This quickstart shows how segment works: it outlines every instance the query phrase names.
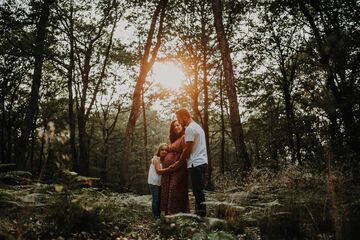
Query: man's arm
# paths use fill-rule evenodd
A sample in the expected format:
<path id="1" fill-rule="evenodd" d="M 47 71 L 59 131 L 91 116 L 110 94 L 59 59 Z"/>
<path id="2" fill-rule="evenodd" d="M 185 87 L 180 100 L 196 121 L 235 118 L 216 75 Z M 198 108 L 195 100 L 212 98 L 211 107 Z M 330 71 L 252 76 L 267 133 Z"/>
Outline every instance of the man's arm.
<path id="1" fill-rule="evenodd" d="M 186 143 L 185 141 L 185 148 L 184 148 L 180 157 L 178 161 L 169 166 L 170 171 L 175 171 L 184 164 L 186 163 L 186 161 L 190 156 L 192 150 L 193 144 L 195 142 L 191 141 L 187 141 Z"/>

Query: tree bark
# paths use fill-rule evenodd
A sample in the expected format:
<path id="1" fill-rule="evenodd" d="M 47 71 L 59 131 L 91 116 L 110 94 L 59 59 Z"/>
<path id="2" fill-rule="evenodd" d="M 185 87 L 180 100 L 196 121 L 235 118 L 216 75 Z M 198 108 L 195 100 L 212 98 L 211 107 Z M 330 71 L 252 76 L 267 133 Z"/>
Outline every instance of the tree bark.
<path id="1" fill-rule="evenodd" d="M 207 176 L 207 182 L 206 180 L 208 190 L 214 190 L 214 187 L 212 179 L 212 163 L 210 146 L 209 135 L 209 109 L 208 78 L 208 71 L 207 67 L 208 59 L 208 47 L 207 49 L 208 41 L 208 36 L 206 32 L 206 24 L 205 13 L 206 15 L 205 7 L 207 3 L 206 1 L 202 1 L 200 6 L 201 12 L 201 42 L 202 62 L 201 64 L 203 76 L 203 93 L 204 97 L 203 116 L 203 128 L 205 133 L 205 137 L 207 150 L 208 161 Z"/>
<path id="2" fill-rule="evenodd" d="M 79 144 L 80 155 L 79 162 L 79 173 L 82 175 L 86 175 L 88 174 L 89 166 L 88 145 L 88 136 L 86 130 L 86 122 L 84 114 L 82 114 L 84 110 L 83 111 L 83 107 L 79 108 L 78 120 L 78 124 Z"/>
<path id="3" fill-rule="evenodd" d="M 275 165 L 275 169 L 279 169 L 279 162 L 278 155 L 279 149 L 276 137 L 275 135 L 276 123 L 278 119 L 276 115 L 276 104 L 273 97 L 271 96 L 270 95 L 268 102 L 267 107 L 269 110 L 269 118 L 268 120 L 269 124 L 268 128 L 270 136 L 269 137 L 268 151 L 270 154 L 271 159 L 273 162 L 274 167 Z"/>
<path id="4" fill-rule="evenodd" d="M 147 125 L 146 112 L 146 108 L 144 100 L 144 90 L 143 88 L 141 96 L 142 98 L 142 108 L 143 122 L 144 140 L 144 156 L 145 166 L 145 170 L 146 172 L 149 168 L 149 164 L 147 152 L 148 144 L 148 140 Z"/>
<path id="5" fill-rule="evenodd" d="M 214 18 L 214 22 L 217 35 L 218 42 L 221 54 L 227 93 L 229 101 L 230 113 L 230 118 L 232 137 L 235 144 L 237 157 L 238 162 L 239 162 L 243 178 L 250 169 L 251 165 L 244 139 L 244 134 L 239 112 L 239 106 L 237 98 L 233 68 L 228 41 L 225 34 L 224 29 L 222 18 L 221 0 L 212 0 L 212 7 Z"/>
<path id="6" fill-rule="evenodd" d="M 70 134 L 70 146 L 71 158 L 73 169 L 77 172 L 79 171 L 79 167 L 78 163 L 76 147 L 75 132 L 76 131 L 75 127 L 76 121 L 74 111 L 73 85 L 74 73 L 75 64 L 74 45 L 74 39 L 73 32 L 74 28 L 73 9 L 73 1 L 71 1 L 70 12 L 70 17 L 69 22 L 70 20 L 69 28 L 70 34 L 69 32 L 70 51 L 69 55 L 70 61 L 68 71 L 68 97 L 69 95 L 68 105 Z"/>
<path id="7" fill-rule="evenodd" d="M 157 53 L 161 43 L 163 21 L 165 16 L 165 11 L 168 1 L 169 0 L 160 0 L 154 12 L 149 30 L 144 52 L 141 62 L 139 75 L 137 79 L 133 95 L 133 101 L 125 133 L 126 141 L 123 157 L 120 163 L 120 183 L 119 181 L 120 188 L 124 189 L 127 188 L 128 165 L 129 159 L 131 153 L 136 122 L 139 116 L 139 112 L 141 104 L 141 93 L 146 77 L 152 66 L 157 56 Z M 151 54 L 151 58 L 149 61 L 150 52 L 152 43 L 152 39 L 155 31 L 155 26 L 159 16 L 160 15 L 158 32 L 157 36 L 157 40 L 153 50 Z"/>
<path id="8" fill-rule="evenodd" d="M 38 166 L 38 178 L 40 179 L 41 177 L 43 160 L 44 150 L 46 139 L 45 140 L 46 132 L 46 122 L 44 119 L 43 126 L 43 134 L 41 138 L 41 146 L 39 155 Z"/>
<path id="9" fill-rule="evenodd" d="M 30 161 L 30 171 L 33 175 L 34 171 L 34 158 L 35 144 L 36 140 L 35 139 L 35 132 L 36 129 L 34 126 L 31 131 L 31 144 L 30 159 L 29 157 Z M 37 119 L 39 113 L 39 109 L 38 107 L 35 114 L 35 118 L 33 119 Z M 35 122 L 34 125 L 35 126 Z"/>
<path id="10" fill-rule="evenodd" d="M 1 85 L 1 90 L 0 94 L 1 104 L 1 119 L 0 138 L 1 144 L 0 148 L 1 150 L 0 159 L 0 163 L 5 163 L 6 161 L 6 145 L 5 134 L 6 124 L 7 126 L 6 118 L 5 99 L 5 91 L 3 90 L 5 87 L 4 88 L 2 83 Z"/>
<path id="11" fill-rule="evenodd" d="M 199 110 L 199 65 L 198 67 L 199 61 L 196 59 L 194 62 L 194 79 L 192 93 L 192 109 L 193 107 L 194 117 L 193 115 L 194 120 L 202 125 L 203 125 L 203 120 L 201 114 Z M 194 58 L 197 58 L 197 56 L 194 56 Z"/>
<path id="12" fill-rule="evenodd" d="M 282 89 L 284 102 L 285 108 L 286 123 L 287 127 L 286 128 L 286 132 L 288 140 L 288 144 L 290 149 L 291 159 L 294 163 L 295 161 L 295 145 L 293 135 L 293 120 L 294 122 L 293 115 L 293 108 L 291 102 L 291 98 L 290 87 L 286 75 L 283 76 L 282 85 Z"/>
<path id="13" fill-rule="evenodd" d="M 220 100 L 221 118 L 221 146 L 220 165 L 222 174 L 224 174 L 225 170 L 226 161 L 225 156 L 225 128 L 224 111 L 224 107 L 223 88 L 223 72 L 221 69 L 220 80 Z"/>
<path id="14" fill-rule="evenodd" d="M 31 131 L 33 127 L 34 119 L 39 100 L 39 92 L 41 84 L 42 70 L 43 63 L 44 57 L 44 53 L 46 33 L 46 29 L 50 12 L 50 6 L 55 0 L 44 0 L 41 11 L 40 19 L 37 27 L 36 40 L 34 52 L 35 61 L 34 66 L 34 71 L 32 81 L 31 91 L 30 96 L 28 101 L 28 105 L 23 125 L 21 129 L 21 135 L 19 141 L 17 145 L 16 158 L 15 157 L 17 168 L 21 170 L 26 170 L 27 165 L 26 161 L 26 157 L 28 144 L 28 139 Z"/>

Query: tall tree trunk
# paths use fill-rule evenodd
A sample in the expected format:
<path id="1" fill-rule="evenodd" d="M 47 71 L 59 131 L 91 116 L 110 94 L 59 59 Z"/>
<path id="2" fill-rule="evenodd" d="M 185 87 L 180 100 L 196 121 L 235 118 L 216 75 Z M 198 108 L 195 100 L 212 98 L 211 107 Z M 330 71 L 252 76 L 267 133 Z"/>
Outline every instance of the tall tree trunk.
<path id="1" fill-rule="evenodd" d="M 270 97 L 268 101 L 269 117 L 268 121 L 269 123 L 269 135 L 270 133 L 269 140 L 268 148 L 269 150 L 271 159 L 273 162 L 273 164 L 277 170 L 279 168 L 278 153 L 278 147 L 277 140 L 275 136 L 275 131 L 277 119 L 276 116 L 276 109 L 275 102 L 273 97 Z"/>
<path id="2" fill-rule="evenodd" d="M 133 101 L 125 133 L 126 141 L 123 157 L 120 163 L 120 180 L 119 184 L 122 189 L 127 188 L 128 163 L 131 152 L 132 147 L 136 121 L 137 121 L 141 104 L 141 92 L 147 75 L 156 59 L 158 50 L 160 46 L 161 42 L 163 21 L 165 16 L 165 11 L 168 1 L 169 0 L 160 0 L 154 12 L 149 30 L 144 52 L 141 62 L 140 68 L 140 72 L 136 83 L 133 95 Z M 158 19 L 159 15 L 160 15 L 158 32 L 157 36 L 157 40 L 154 48 L 151 54 L 151 59 L 149 60 L 150 53 L 152 42 L 153 36 L 155 31 L 156 23 Z"/>
<path id="3" fill-rule="evenodd" d="M 239 106 L 237 98 L 233 68 L 228 41 L 225 34 L 224 29 L 222 17 L 222 11 L 221 0 L 212 0 L 212 7 L 214 18 L 214 22 L 217 34 L 218 43 L 220 48 L 225 80 L 226 84 L 226 88 L 229 101 L 230 113 L 230 118 L 232 137 L 235 144 L 237 157 L 242 173 L 243 178 L 250 169 L 251 165 L 244 139 L 244 134 L 239 112 Z"/>
<path id="4" fill-rule="evenodd" d="M 46 133 L 45 135 L 46 131 L 46 122 L 44 119 L 43 126 L 43 134 L 41 138 L 41 144 L 39 156 L 38 165 L 38 177 L 40 180 L 41 176 L 41 172 L 43 161 L 44 150 L 46 139 L 45 140 Z"/>
<path id="5" fill-rule="evenodd" d="M 221 171 L 224 175 L 225 169 L 226 160 L 225 157 L 225 128 L 224 111 L 224 107 L 223 88 L 223 72 L 221 69 L 220 80 L 220 100 L 221 118 L 221 150 L 220 161 Z"/>
<path id="6" fill-rule="evenodd" d="M 79 173 L 82 175 L 88 175 L 89 165 L 88 146 L 88 136 L 86 130 L 86 122 L 85 117 L 84 110 L 80 110 L 83 108 L 81 106 L 79 109 L 78 120 L 78 124 L 79 144 L 80 155 L 79 162 Z"/>
<path id="7" fill-rule="evenodd" d="M 36 41 L 35 45 L 34 54 L 35 59 L 31 90 L 24 122 L 21 131 L 21 135 L 19 140 L 17 144 L 16 159 L 16 164 L 18 169 L 25 170 L 27 165 L 26 160 L 27 149 L 28 143 L 28 139 L 33 126 L 36 110 L 38 106 L 39 96 L 39 92 L 41 84 L 42 70 L 44 55 L 45 42 L 46 34 L 46 29 L 50 12 L 50 6 L 55 0 L 44 0 L 41 11 L 40 19 L 37 26 Z"/>
<path id="8" fill-rule="evenodd" d="M 201 114 L 199 110 L 199 61 L 196 59 L 194 62 L 194 79 L 192 93 L 192 106 L 194 114 L 193 119 L 194 117 L 194 120 L 202 125 L 203 125 L 203 120 Z M 197 58 L 197 56 L 195 56 L 193 57 Z"/>
<path id="9" fill-rule="evenodd" d="M 296 158 L 298 161 L 299 165 L 302 165 L 303 163 L 301 156 L 301 148 L 302 146 L 301 142 L 301 138 L 298 128 L 295 126 L 294 125 L 295 137 L 296 145 L 295 150 L 296 154 Z"/>
<path id="10" fill-rule="evenodd" d="M 30 171 L 33 175 L 34 171 L 34 158 L 35 144 L 36 140 L 35 139 L 35 134 L 36 130 L 34 126 L 31 131 L 31 143 L 30 160 Z M 35 114 L 35 118 L 33 119 L 37 119 L 39 113 L 39 109 L 38 107 Z M 34 125 L 35 127 L 35 122 Z"/>
<path id="11" fill-rule="evenodd" d="M 69 3 L 71 4 L 70 9 L 70 19 L 69 29 L 70 33 L 69 35 L 70 47 L 70 51 L 69 55 L 70 61 L 68 71 L 68 94 L 69 98 L 68 103 L 68 112 L 70 132 L 70 146 L 71 158 L 73 169 L 77 172 L 79 171 L 79 167 L 77 157 L 76 147 L 75 134 L 75 127 L 76 121 L 74 111 L 73 85 L 74 75 L 75 62 L 74 47 L 74 41 L 73 32 L 74 28 L 73 9 L 73 0 Z"/>
<path id="12" fill-rule="evenodd" d="M 291 101 L 290 88 L 288 83 L 287 82 L 286 76 L 282 76 L 285 78 L 282 83 L 282 87 L 284 102 L 285 107 L 286 125 L 287 125 L 286 130 L 286 134 L 288 139 L 288 143 L 292 161 L 295 162 L 295 145 L 293 135 L 294 130 L 293 129 L 293 122 L 294 120 L 292 116 L 293 116 L 293 111 Z"/>
<path id="13" fill-rule="evenodd" d="M 255 139 L 255 164 L 259 164 L 260 162 L 260 153 L 259 142 L 259 138 L 256 134 Z"/>
<path id="14" fill-rule="evenodd" d="M 1 125 L 0 134 L 1 132 L 0 139 L 1 143 L 0 141 L 1 146 L 0 147 L 1 151 L 0 158 L 0 163 L 5 163 L 6 161 L 6 145 L 5 134 L 6 124 L 7 126 L 6 120 L 5 98 L 5 94 L 2 87 L 1 91 L 0 95 L 1 93 L 0 99 L 1 97 Z"/>
<path id="15" fill-rule="evenodd" d="M 6 162 L 11 163 L 13 163 L 12 154 L 13 150 L 12 133 L 12 128 L 11 124 L 8 123 L 11 121 L 8 121 L 7 128 L 7 149 Z M 9 114 L 10 116 L 10 113 Z M 9 118 L 10 120 L 10 117 Z"/>
<path id="16" fill-rule="evenodd" d="M 144 88 L 141 95 L 142 99 L 141 101 L 142 101 L 143 124 L 144 138 L 144 154 L 145 166 L 145 170 L 146 172 L 149 168 L 149 164 L 147 152 L 148 144 L 147 122 L 146 115 L 146 108 L 144 100 Z"/>
<path id="17" fill-rule="evenodd" d="M 102 150 L 103 158 L 101 168 L 103 169 L 102 176 L 102 177 L 105 183 L 107 180 L 107 175 L 108 161 L 109 155 L 108 136 L 109 133 L 108 133 L 107 129 L 103 129 L 106 131 L 106 135 L 104 139 Z"/>
<path id="18" fill-rule="evenodd" d="M 201 10 L 201 40 L 202 62 L 201 66 L 203 74 L 203 86 L 204 102 L 203 111 L 204 109 L 203 116 L 203 127 L 205 134 L 206 143 L 208 160 L 207 179 L 207 190 L 213 190 L 214 188 L 212 177 L 212 163 L 210 146 L 209 135 L 209 109 L 208 78 L 208 71 L 207 67 L 208 57 L 208 47 L 207 49 L 208 41 L 208 37 L 206 33 L 206 26 L 205 13 L 206 15 L 205 7 L 206 1 L 202 1 L 200 6 Z"/>
<path id="19" fill-rule="evenodd" d="M 87 119 L 86 114 L 86 108 L 85 103 L 86 105 L 87 94 L 89 83 L 89 75 L 91 67 L 90 63 L 93 50 L 93 42 L 91 42 L 88 47 L 85 53 L 84 66 L 84 72 L 82 75 L 82 82 L 83 84 L 80 99 L 80 105 L 78 111 L 78 126 L 79 148 L 79 173 L 82 175 L 88 175 L 89 163 L 87 139 L 88 138 L 86 130 Z"/>

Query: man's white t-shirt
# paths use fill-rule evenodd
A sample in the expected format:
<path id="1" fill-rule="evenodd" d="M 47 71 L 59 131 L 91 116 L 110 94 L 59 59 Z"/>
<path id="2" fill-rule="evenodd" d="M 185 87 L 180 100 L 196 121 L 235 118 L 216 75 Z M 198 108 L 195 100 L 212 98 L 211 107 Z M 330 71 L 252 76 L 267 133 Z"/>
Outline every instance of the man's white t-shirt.
<path id="1" fill-rule="evenodd" d="M 191 121 L 189 125 L 185 128 L 185 140 L 186 142 L 190 141 L 193 142 L 193 145 L 191 153 L 189 158 L 187 161 L 187 167 L 189 168 L 198 166 L 203 164 L 207 164 L 208 162 L 206 146 L 205 134 L 203 129 L 202 129 L 200 125 L 193 121 Z"/>

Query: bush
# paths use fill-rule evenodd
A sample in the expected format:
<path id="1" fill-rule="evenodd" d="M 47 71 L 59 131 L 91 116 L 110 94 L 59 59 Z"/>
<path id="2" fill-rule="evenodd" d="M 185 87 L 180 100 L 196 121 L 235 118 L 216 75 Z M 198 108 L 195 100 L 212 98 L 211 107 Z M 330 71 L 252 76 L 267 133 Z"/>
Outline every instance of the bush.
<path id="1" fill-rule="evenodd" d="M 84 231 L 89 232 L 101 230 L 105 226 L 101 223 L 105 221 L 98 209 L 94 208 L 86 208 L 75 201 L 68 194 L 64 194 L 56 200 L 50 213 L 48 217 L 49 222 L 51 227 L 57 232 L 62 235 L 67 236 L 71 233 Z"/>

